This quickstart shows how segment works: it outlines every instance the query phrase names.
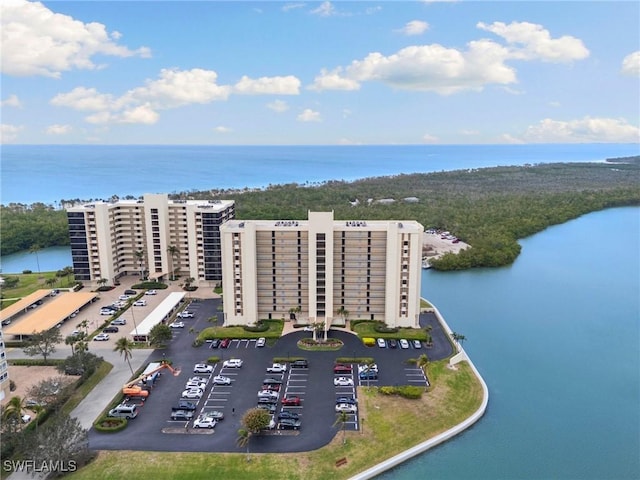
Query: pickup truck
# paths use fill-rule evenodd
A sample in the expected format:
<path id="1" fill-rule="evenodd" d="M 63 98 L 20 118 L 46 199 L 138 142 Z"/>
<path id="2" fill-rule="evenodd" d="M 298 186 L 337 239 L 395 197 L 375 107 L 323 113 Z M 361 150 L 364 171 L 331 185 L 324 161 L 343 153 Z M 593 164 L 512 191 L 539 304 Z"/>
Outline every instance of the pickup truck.
<path id="1" fill-rule="evenodd" d="M 275 363 L 273 364 L 267 368 L 267 372 L 270 373 L 282 373 L 286 372 L 287 368 L 286 364 Z"/>

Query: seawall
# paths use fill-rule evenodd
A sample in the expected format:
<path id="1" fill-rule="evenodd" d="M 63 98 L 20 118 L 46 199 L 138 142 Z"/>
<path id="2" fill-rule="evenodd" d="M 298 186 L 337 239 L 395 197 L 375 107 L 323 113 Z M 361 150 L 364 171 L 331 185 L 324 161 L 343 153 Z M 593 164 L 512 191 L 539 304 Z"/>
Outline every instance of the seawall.
<path id="1" fill-rule="evenodd" d="M 350 478 L 350 480 L 363 480 L 370 479 L 387 471 L 418 455 L 423 453 L 461 433 L 477 422 L 484 414 L 488 405 L 489 395 L 488 388 L 484 380 L 462 347 L 458 342 L 454 342 L 458 352 L 450 358 L 450 365 L 466 360 L 479 381 L 483 391 L 483 396 L 481 404 L 477 410 L 465 420 L 444 432 L 382 462 Z M 453 332 L 448 325 L 438 310 L 434 306 L 433 311 L 441 324 L 450 337 Z"/>

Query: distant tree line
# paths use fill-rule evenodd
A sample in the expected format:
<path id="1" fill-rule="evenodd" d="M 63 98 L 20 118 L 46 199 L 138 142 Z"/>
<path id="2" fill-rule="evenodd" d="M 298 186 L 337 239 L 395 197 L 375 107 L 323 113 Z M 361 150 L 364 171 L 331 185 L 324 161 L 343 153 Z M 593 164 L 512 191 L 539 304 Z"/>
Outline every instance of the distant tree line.
<path id="1" fill-rule="evenodd" d="M 30 205 L 18 204 L 0 205 L 0 225 L 1 251 L 2 255 L 28 250 L 35 246 L 41 248 L 69 245 L 69 239 L 66 212 L 62 210 L 57 210 L 53 207 L 42 203 L 35 203 Z"/>
<path id="2" fill-rule="evenodd" d="M 387 177 L 367 178 L 352 182 L 334 180 L 311 186 L 296 184 L 272 185 L 264 189 L 190 191 L 169 195 L 181 199 L 227 199 L 236 201 L 236 217 L 240 219 L 272 219 L 276 220 L 307 219 L 307 211 L 333 211 L 336 220 L 416 220 L 424 226 L 447 230 L 473 247 L 457 255 L 447 255 L 431 263 L 436 269 L 447 270 L 508 265 L 513 262 L 521 250 L 517 240 L 590 212 L 618 206 L 640 205 L 640 165 L 636 162 L 624 163 L 563 163 L 475 169 L 423 174 L 404 174 Z M 60 239 L 52 245 L 68 245 L 66 220 L 63 212 L 47 212 L 60 215 L 60 223 L 50 222 L 47 227 L 53 229 L 49 236 L 34 236 L 33 232 L 43 227 L 29 224 L 39 223 L 37 215 L 47 209 L 30 209 L 21 213 L 20 222 L 13 221 L 13 244 L 27 250 L 35 239 Z M 2 227 L 3 253 L 6 253 L 5 221 L 3 217 Z M 378 203 L 379 199 L 393 199 L 393 203 Z"/>

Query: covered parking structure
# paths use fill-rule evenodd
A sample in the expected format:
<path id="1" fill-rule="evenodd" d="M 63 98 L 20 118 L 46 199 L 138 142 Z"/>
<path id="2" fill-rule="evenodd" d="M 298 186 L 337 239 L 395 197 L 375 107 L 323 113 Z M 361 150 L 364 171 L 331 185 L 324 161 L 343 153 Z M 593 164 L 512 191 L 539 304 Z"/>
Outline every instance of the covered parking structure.
<path id="1" fill-rule="evenodd" d="M 183 300 L 185 296 L 185 292 L 172 292 L 135 328 L 130 333 L 135 341 L 148 341 L 149 334 L 152 328 L 158 324 L 166 321 L 172 314 Z"/>
<path id="2" fill-rule="evenodd" d="M 51 294 L 51 290 L 45 289 L 39 289 L 0 311 L 0 321 L 2 325 L 6 325 L 22 314 L 26 314 L 33 305 L 35 305 Z"/>
<path id="3" fill-rule="evenodd" d="M 69 292 L 59 294 L 53 299 L 14 323 L 4 330 L 5 335 L 12 335 L 21 337 L 48 330 L 70 318 L 72 314 L 81 309 L 86 305 L 96 300 L 99 295 L 94 292 Z"/>

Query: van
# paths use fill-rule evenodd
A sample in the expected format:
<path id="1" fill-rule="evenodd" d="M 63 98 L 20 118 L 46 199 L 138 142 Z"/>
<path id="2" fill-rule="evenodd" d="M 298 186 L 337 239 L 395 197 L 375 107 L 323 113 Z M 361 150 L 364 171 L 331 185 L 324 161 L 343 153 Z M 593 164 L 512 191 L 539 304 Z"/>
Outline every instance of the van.
<path id="1" fill-rule="evenodd" d="M 137 406 L 132 404 L 121 404 L 112 409 L 109 411 L 108 416 L 115 417 L 131 419 L 135 418 L 138 414 Z"/>

